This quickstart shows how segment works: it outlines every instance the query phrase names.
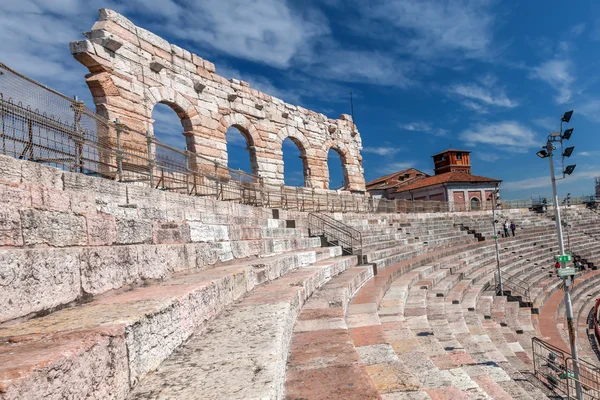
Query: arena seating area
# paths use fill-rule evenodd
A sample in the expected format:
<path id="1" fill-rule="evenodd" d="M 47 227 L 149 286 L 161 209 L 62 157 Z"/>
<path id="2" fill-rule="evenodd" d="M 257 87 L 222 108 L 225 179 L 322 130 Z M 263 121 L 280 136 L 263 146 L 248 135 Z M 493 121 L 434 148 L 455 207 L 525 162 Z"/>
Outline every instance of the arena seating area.
<path id="1" fill-rule="evenodd" d="M 501 217 L 517 223 L 516 236 L 498 239 L 504 290 L 502 297 L 495 292 L 497 265 L 490 212 L 417 214 L 330 214 L 336 219 L 362 233 L 362 256 L 344 254 L 340 245 L 311 236 L 307 213 L 288 210 L 270 210 L 113 182 L 0 156 L 0 196 L 3 206 L 0 230 L 0 400 L 84 398 L 123 399 L 542 399 L 552 392 L 533 376 L 532 338 L 538 337 L 566 350 L 568 346 L 561 283 L 553 266 L 558 250 L 553 218 L 523 210 L 500 210 Z M 581 358 L 599 366 L 590 318 L 599 289 L 599 272 L 588 269 L 578 273 L 572 294 Z M 600 264 L 600 215 L 572 205 L 568 210 L 569 240 L 573 251 L 591 263 Z"/>

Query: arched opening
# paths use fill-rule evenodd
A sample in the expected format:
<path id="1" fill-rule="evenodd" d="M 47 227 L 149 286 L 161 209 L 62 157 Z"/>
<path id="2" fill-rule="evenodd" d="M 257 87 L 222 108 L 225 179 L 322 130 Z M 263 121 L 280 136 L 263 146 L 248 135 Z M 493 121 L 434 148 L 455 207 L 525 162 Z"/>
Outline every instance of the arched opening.
<path id="1" fill-rule="evenodd" d="M 284 184 L 287 186 L 306 186 L 307 180 L 308 170 L 305 149 L 298 139 L 287 137 L 282 141 L 282 149 L 283 155 L 282 157 L 284 165 Z"/>
<path id="2" fill-rule="evenodd" d="M 470 199 L 471 210 L 480 210 L 481 208 L 481 203 L 479 198 L 475 197 L 474 197 Z"/>
<path id="3" fill-rule="evenodd" d="M 233 170 L 243 171 L 232 178 L 234 179 L 249 180 L 249 176 L 244 173 L 257 175 L 257 165 L 255 151 L 250 135 L 241 127 L 233 125 L 226 130 L 226 139 L 228 167 Z"/>
<path id="4" fill-rule="evenodd" d="M 345 161 L 343 153 L 339 150 L 337 148 L 331 147 L 328 151 L 327 163 L 329 172 L 328 189 L 333 190 L 343 189 L 347 188 L 348 184 L 348 179 L 347 172 L 344 166 L 345 165 Z"/>
<path id="5" fill-rule="evenodd" d="M 189 150 L 194 151 L 193 147 L 186 139 L 182 133 L 191 130 L 191 123 L 183 110 L 178 106 L 174 104 L 165 102 L 160 102 L 155 105 L 152 112 L 152 118 L 154 122 L 151 128 L 151 133 L 155 139 L 162 143 L 166 144 L 182 151 Z M 158 145 L 156 149 L 157 155 L 165 151 Z"/>

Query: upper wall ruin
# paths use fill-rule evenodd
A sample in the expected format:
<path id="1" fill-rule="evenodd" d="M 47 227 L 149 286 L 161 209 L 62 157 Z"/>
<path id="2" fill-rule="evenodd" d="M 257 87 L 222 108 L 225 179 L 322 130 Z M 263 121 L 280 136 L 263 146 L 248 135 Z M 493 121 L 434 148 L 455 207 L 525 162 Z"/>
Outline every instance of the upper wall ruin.
<path id="1" fill-rule="evenodd" d="M 253 172 L 263 178 L 266 183 L 282 185 L 283 179 L 282 142 L 288 137 L 298 146 L 304 166 L 305 187 L 327 189 L 329 184 L 327 157 L 329 149 L 337 151 L 342 159 L 346 190 L 365 192 L 365 184 L 361 153 L 361 138 L 350 116 L 343 113 L 339 119 L 329 119 L 325 115 L 290 104 L 254 89 L 246 82 L 235 79 L 226 79 L 216 74 L 214 64 L 191 53 L 134 24 L 123 16 L 111 10 L 101 8 L 98 20 L 89 32 L 84 33 L 86 40 L 71 42 L 71 54 L 91 72 L 86 77 L 98 113 L 111 120 L 118 119 L 132 129 L 152 133 L 152 111 L 157 102 L 169 105 L 181 119 L 188 150 L 195 153 L 227 165 L 226 133 L 229 127 L 236 127 L 246 139 Z"/>

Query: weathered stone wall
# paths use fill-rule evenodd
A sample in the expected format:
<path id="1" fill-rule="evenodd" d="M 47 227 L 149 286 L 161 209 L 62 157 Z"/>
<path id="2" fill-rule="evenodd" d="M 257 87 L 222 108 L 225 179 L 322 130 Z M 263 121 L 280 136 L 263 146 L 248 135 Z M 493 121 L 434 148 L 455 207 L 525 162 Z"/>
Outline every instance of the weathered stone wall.
<path id="1" fill-rule="evenodd" d="M 285 220 L 272 219 L 272 210 L 167 192 L 64 171 L 31 162 L 0 156 L 0 202 L 3 206 L 0 212 L 0 322 L 35 313 L 47 311 L 74 301 L 125 287 L 139 285 L 149 280 L 166 279 L 176 274 L 207 269 L 217 265 L 242 259 L 265 263 L 258 258 L 293 250 L 320 246 L 320 238 L 308 238 L 305 227 L 287 228 Z M 305 217 L 302 213 L 284 212 L 287 217 L 298 218 L 301 226 Z"/>
<path id="2" fill-rule="evenodd" d="M 98 113 L 111 120 L 118 118 L 126 125 L 141 132 L 152 131 L 152 110 L 157 103 L 166 103 L 181 117 L 188 150 L 227 165 L 226 130 L 233 126 L 239 129 L 246 138 L 253 172 L 264 178 L 266 183 L 283 184 L 282 141 L 289 136 L 299 148 L 304 165 L 305 186 L 323 189 L 328 189 L 327 153 L 331 148 L 341 155 L 347 190 L 363 192 L 365 188 L 361 153 L 361 138 L 350 116 L 344 114 L 338 119 L 329 119 L 324 115 L 290 104 L 254 89 L 246 82 L 235 79 L 228 80 L 216 74 L 214 64 L 170 43 L 148 31 L 136 26 L 122 15 L 107 9 L 101 9 L 98 20 L 89 32 L 85 33 L 86 40 L 71 43 L 71 51 L 75 58 L 90 70 L 87 83 L 91 90 Z"/>

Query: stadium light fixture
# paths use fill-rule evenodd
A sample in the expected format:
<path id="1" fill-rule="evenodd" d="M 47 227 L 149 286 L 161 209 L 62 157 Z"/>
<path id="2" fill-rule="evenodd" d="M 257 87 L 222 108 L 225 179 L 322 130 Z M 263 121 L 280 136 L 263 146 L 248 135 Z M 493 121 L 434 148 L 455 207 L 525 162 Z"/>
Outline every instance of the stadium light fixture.
<path id="1" fill-rule="evenodd" d="M 547 143 L 537 154 L 539 158 L 548 158 L 549 162 L 550 171 L 553 195 L 553 204 L 559 249 L 559 254 L 566 258 L 566 254 L 564 245 L 561 218 L 556 186 L 555 168 L 553 161 L 553 150 L 556 150 L 552 143 L 561 141 L 561 149 L 563 140 L 569 140 L 573 132 L 573 128 L 566 129 L 563 133 L 562 125 L 569 122 L 573 114 L 573 110 L 565 112 L 560 122 L 560 132 L 556 133 L 555 132 L 548 134 Z M 580 380 L 579 361 L 575 332 L 573 324 L 573 310 L 570 292 L 570 287 L 573 283 L 573 276 L 563 275 L 564 302 L 571 349 L 571 354 L 573 361 L 573 371 L 575 380 L 576 398 L 580 400 L 584 399 Z M 569 165 L 563 171 L 563 177 L 572 173 L 577 165 Z M 565 156 L 570 156 L 575 147 L 568 147 L 562 155 L 563 161 Z M 564 261 L 560 261 L 560 269 L 565 269 L 566 265 Z"/>
<path id="2" fill-rule="evenodd" d="M 562 137 L 564 140 L 569 140 L 573 132 L 574 128 L 568 128 L 570 129 L 566 129 L 563 134 Z"/>
<path id="3" fill-rule="evenodd" d="M 573 152 L 574 148 L 574 146 L 566 147 L 563 153 L 563 157 L 567 157 L 567 158 L 571 156 Z"/>
<path id="4" fill-rule="evenodd" d="M 573 112 L 573 110 L 571 110 L 566 112 L 565 112 L 561 120 L 561 122 L 569 123 L 570 120 L 572 116 Z"/>
<path id="5" fill-rule="evenodd" d="M 573 172 L 576 166 L 577 165 L 570 165 L 565 168 L 564 173 L 566 175 L 571 175 Z"/>

